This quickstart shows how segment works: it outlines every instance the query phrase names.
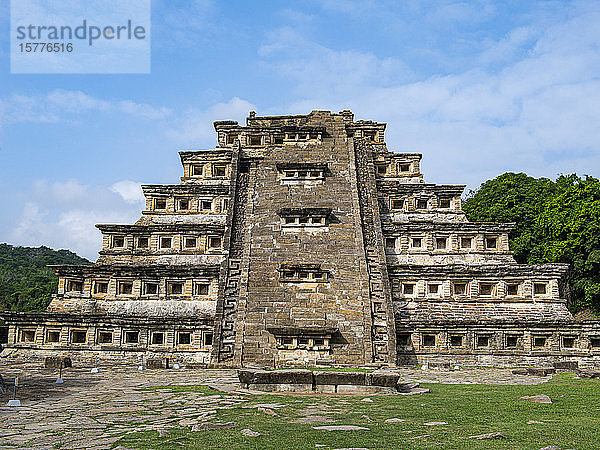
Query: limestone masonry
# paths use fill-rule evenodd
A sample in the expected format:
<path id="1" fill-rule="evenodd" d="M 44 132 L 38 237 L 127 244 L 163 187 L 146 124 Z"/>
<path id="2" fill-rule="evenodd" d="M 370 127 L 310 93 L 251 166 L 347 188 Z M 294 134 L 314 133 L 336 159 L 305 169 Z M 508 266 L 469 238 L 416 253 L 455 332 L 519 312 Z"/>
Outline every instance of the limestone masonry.
<path id="1" fill-rule="evenodd" d="M 45 313 L 0 313 L 9 326 L 8 347 L 63 353 L 90 352 L 112 357 L 136 355 L 183 357 L 215 366 L 239 367 L 252 363 L 270 367 L 328 365 L 377 366 L 411 364 L 439 359 L 460 363 L 528 364 L 556 359 L 572 359 L 588 365 L 600 365 L 600 323 L 574 321 L 565 304 L 562 278 L 568 267 L 562 264 L 524 265 L 515 263 L 507 241 L 512 224 L 468 222 L 461 208 L 462 185 L 425 184 L 420 169 L 421 154 L 389 152 L 384 141 L 385 123 L 354 120 L 352 112 L 312 111 L 309 115 L 260 117 L 251 112 L 244 127 L 233 121 L 214 122 L 219 145 L 213 150 L 179 152 L 184 172 L 178 185 L 143 185 L 146 205 L 141 217 L 134 225 L 98 224 L 103 237 L 99 260 L 93 266 L 53 266 L 59 277 L 58 291 Z"/>

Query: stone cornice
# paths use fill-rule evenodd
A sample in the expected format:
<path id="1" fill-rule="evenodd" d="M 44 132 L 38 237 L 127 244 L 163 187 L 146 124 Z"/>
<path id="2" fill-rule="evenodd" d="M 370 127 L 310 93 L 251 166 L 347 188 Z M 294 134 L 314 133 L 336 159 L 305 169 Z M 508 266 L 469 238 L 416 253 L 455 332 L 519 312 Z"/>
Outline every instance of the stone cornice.
<path id="1" fill-rule="evenodd" d="M 137 316 L 106 314 L 79 314 L 52 312 L 24 312 L 0 311 L 0 318 L 16 324 L 23 323 L 27 324 L 48 322 L 81 326 L 88 324 L 104 324 L 138 326 L 151 325 L 162 326 L 166 325 L 187 326 L 192 326 L 203 325 L 212 326 L 214 317 L 208 314 L 202 315 L 197 314 L 187 317 L 180 315 L 171 317 L 167 316 L 154 317 L 148 316 Z"/>
<path id="2" fill-rule="evenodd" d="M 215 148 L 217 149 L 203 150 L 192 150 L 180 151 L 179 153 L 182 164 L 183 163 L 191 161 L 198 161 L 204 159 L 212 161 L 216 158 L 220 158 L 224 161 L 229 161 L 232 156 L 232 149 L 226 148 Z"/>
<path id="3" fill-rule="evenodd" d="M 382 228 L 385 234 L 389 234 L 407 232 L 433 232 L 446 233 L 450 232 L 465 233 L 509 233 L 515 227 L 515 223 L 478 222 L 432 222 L 418 221 L 420 222 L 395 223 L 386 222 L 382 223 Z M 407 211 L 406 215 L 417 214 L 417 212 L 411 211 Z M 454 213 L 460 213 L 458 210 Z"/>
<path id="4" fill-rule="evenodd" d="M 213 276 L 217 276 L 219 272 L 219 265 L 171 265 L 167 264 L 137 265 L 113 264 L 98 264 L 94 265 L 48 265 L 58 276 L 86 277 L 93 275 L 99 277 L 103 276 L 110 277 L 142 277 L 146 276 L 157 277 L 161 276 L 174 278 L 181 277 Z"/>
<path id="5" fill-rule="evenodd" d="M 434 266 L 430 265 L 388 265 L 388 270 L 391 277 L 434 278 L 451 278 L 480 277 L 498 277 L 502 278 L 523 277 L 561 278 L 567 271 L 570 265 L 566 264 L 516 264 L 486 264 L 478 265 L 454 264 Z"/>
<path id="6" fill-rule="evenodd" d="M 103 234 L 108 233 L 139 234 L 158 232 L 196 232 L 217 233 L 222 234 L 225 228 L 224 225 L 193 223 L 170 223 L 168 224 L 138 225 L 132 224 L 97 224 L 96 226 Z"/>
<path id="7" fill-rule="evenodd" d="M 187 183 L 189 184 L 157 185 L 142 185 L 142 189 L 145 196 L 153 194 L 168 195 L 187 195 L 191 194 L 208 195 L 228 195 L 229 191 L 229 184 L 214 184 L 210 185 L 206 184 L 199 184 Z"/>
<path id="8" fill-rule="evenodd" d="M 467 185 L 446 185 L 426 183 L 404 183 L 397 181 L 403 177 L 382 177 L 376 179 L 377 185 L 377 189 L 379 193 L 400 194 L 411 194 L 421 192 L 437 194 L 442 193 L 448 195 L 460 196 Z"/>

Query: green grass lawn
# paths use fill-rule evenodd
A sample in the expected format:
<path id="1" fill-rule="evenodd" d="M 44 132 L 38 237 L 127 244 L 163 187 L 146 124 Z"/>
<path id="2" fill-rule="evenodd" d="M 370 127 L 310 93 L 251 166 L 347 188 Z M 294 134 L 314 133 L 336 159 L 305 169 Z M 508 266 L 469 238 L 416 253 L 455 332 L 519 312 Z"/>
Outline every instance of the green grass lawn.
<path id="1" fill-rule="evenodd" d="M 361 402 L 362 396 L 328 396 L 266 395 L 244 396 L 251 401 L 245 403 L 278 403 L 288 405 L 277 410 L 281 417 L 273 417 L 257 410 L 239 407 L 219 410 L 216 422 L 234 421 L 239 425 L 233 429 L 196 432 L 183 428 L 159 438 L 156 431 L 130 434 L 116 444 L 134 448 L 207 448 L 292 449 L 299 448 L 338 448 L 358 447 L 375 448 L 527 449 L 537 449 L 554 444 L 564 449 L 600 449 L 600 380 L 575 380 L 572 374 L 559 374 L 551 382 L 535 386 L 507 386 L 426 384 L 432 393 L 412 396 L 372 395 L 373 403 Z M 322 413 L 336 422 L 308 424 L 292 422 L 304 415 L 309 408 L 339 410 L 338 414 Z M 328 431 L 314 430 L 312 426 L 334 424 L 358 425 L 368 427 L 371 431 Z M 519 400 L 520 396 L 546 394 L 552 398 L 554 404 L 536 404 Z M 213 395 L 218 392 L 204 386 L 167 386 L 177 392 L 193 391 Z M 508 439 L 475 441 L 467 437 L 492 432 L 503 432 Z M 240 432 L 245 428 L 260 432 L 260 437 L 245 437 Z M 386 423 L 385 419 L 396 417 L 407 420 L 401 423 Z M 425 426 L 424 422 L 447 422 L 447 425 Z M 528 420 L 543 422 L 543 424 L 527 424 Z"/>

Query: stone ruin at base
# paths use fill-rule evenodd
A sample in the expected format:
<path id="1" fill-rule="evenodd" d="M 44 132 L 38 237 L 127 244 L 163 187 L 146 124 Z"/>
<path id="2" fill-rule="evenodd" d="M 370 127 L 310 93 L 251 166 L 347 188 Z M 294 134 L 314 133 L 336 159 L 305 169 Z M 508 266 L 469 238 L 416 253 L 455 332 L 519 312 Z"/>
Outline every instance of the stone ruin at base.
<path id="1" fill-rule="evenodd" d="M 307 115 L 260 117 L 251 112 L 244 127 L 233 121 L 215 121 L 218 144 L 213 150 L 179 152 L 184 171 L 179 185 L 143 185 L 147 205 L 135 225 L 98 224 L 103 237 L 99 260 L 92 266 L 53 266 L 59 277 L 58 291 L 45 313 L 0 313 L 9 327 L 7 347 L 59 354 L 94 354 L 112 358 L 136 355 L 189 359 L 215 366 L 242 367 L 252 363 L 268 367 L 303 366 L 390 366 L 438 360 L 506 365 L 543 363 L 556 359 L 576 360 L 587 365 L 600 364 L 600 322 L 575 322 L 566 307 L 562 279 L 568 267 L 560 264 L 517 265 L 507 243 L 512 224 L 468 222 L 461 208 L 462 185 L 425 184 L 420 169 L 421 154 L 388 152 L 384 139 L 385 123 L 355 120 L 351 112 L 314 111 Z"/>

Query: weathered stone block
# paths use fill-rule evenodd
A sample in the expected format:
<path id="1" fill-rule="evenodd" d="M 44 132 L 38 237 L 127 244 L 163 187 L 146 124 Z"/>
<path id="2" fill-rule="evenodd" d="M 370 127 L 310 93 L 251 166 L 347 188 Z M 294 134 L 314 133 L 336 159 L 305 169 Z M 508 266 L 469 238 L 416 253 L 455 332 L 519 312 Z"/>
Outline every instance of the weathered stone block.
<path id="1" fill-rule="evenodd" d="M 553 367 L 537 367 L 535 368 L 529 368 L 527 369 L 528 375 L 537 376 L 547 376 L 556 372 L 556 369 Z"/>
<path id="2" fill-rule="evenodd" d="M 265 384 L 267 383 L 253 384 L 252 383 L 248 385 L 249 389 L 270 392 L 312 392 L 313 384 L 297 383 L 285 383 Z"/>
<path id="3" fill-rule="evenodd" d="M 396 390 L 401 393 L 409 393 L 413 390 L 419 387 L 419 383 L 409 382 L 411 383 L 402 382 L 398 382 L 396 386 Z"/>
<path id="4" fill-rule="evenodd" d="M 553 366 L 556 370 L 575 371 L 577 370 L 579 365 L 577 361 L 555 361 L 554 363 L 553 361 Z"/>
<path id="5" fill-rule="evenodd" d="M 589 369 L 578 369 L 577 372 L 577 376 L 581 378 L 600 378 L 600 371 L 597 371 Z"/>
<path id="6" fill-rule="evenodd" d="M 336 392 L 342 394 L 358 394 L 367 395 L 377 393 L 377 388 L 372 386 L 360 385 L 335 385 Z"/>
<path id="7" fill-rule="evenodd" d="M 165 369 L 169 368 L 169 361 L 168 359 L 156 358 L 148 358 L 145 365 L 147 369 Z"/>
<path id="8" fill-rule="evenodd" d="M 72 362 L 70 357 L 53 356 L 45 357 L 44 364 L 44 368 L 55 368 L 57 369 L 61 367 L 61 362 L 63 368 L 68 368 L 72 367 Z"/>
<path id="9" fill-rule="evenodd" d="M 358 372 L 314 372 L 315 385 L 366 385 L 366 374 Z"/>
<path id="10" fill-rule="evenodd" d="M 336 386 L 334 385 L 316 385 L 315 387 L 314 385 L 315 391 L 315 392 L 322 393 L 336 393 Z"/>
<path id="11" fill-rule="evenodd" d="M 387 387 L 395 387 L 400 379 L 400 374 L 395 372 L 385 372 L 375 372 L 366 374 L 366 383 L 367 385 Z"/>
<path id="12" fill-rule="evenodd" d="M 448 370 L 452 367 L 450 362 L 436 361 L 432 361 L 428 363 L 429 370 L 430 369 L 435 369 Z"/>
<path id="13" fill-rule="evenodd" d="M 242 369 L 238 370 L 238 377 L 240 381 L 243 385 L 247 385 L 252 382 L 252 380 L 256 371 L 255 369 Z"/>
<path id="14" fill-rule="evenodd" d="M 259 370 L 255 371 L 250 382 L 252 384 L 307 384 L 312 386 L 313 381 L 312 378 L 312 371 L 301 369 L 291 369 L 289 370 L 265 371 Z"/>

